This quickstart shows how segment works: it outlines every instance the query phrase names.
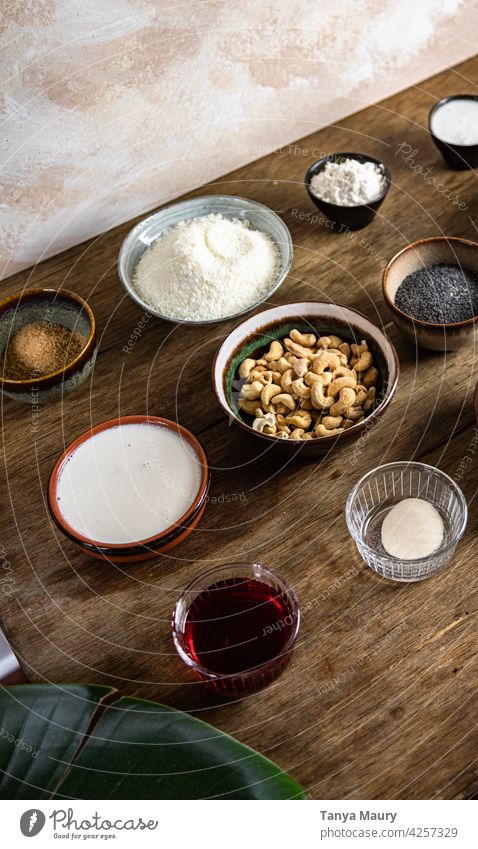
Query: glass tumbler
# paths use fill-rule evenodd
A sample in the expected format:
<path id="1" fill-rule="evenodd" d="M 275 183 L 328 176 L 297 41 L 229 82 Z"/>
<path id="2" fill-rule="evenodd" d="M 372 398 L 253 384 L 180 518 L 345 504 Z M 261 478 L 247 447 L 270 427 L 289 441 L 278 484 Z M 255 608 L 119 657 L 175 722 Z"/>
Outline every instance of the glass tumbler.
<path id="1" fill-rule="evenodd" d="M 258 564 L 239 563 L 226 565 L 207 571 L 190 583 L 179 598 L 173 614 L 172 629 L 174 645 L 180 657 L 199 679 L 218 694 L 232 698 L 252 693 L 266 686 L 279 676 L 290 660 L 300 625 L 300 609 L 297 597 L 290 585 L 273 571 Z"/>

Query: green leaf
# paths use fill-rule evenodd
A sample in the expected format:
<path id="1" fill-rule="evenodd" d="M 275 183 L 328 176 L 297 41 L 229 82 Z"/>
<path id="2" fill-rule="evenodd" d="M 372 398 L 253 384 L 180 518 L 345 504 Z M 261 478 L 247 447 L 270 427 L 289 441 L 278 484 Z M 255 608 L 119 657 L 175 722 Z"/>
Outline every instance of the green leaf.
<path id="1" fill-rule="evenodd" d="M 60 790 L 60 794 L 75 798 L 170 799 L 226 798 L 231 799 L 277 799 L 306 798 L 303 789 L 288 775 L 270 761 L 217 729 L 185 713 L 154 703 L 136 699 L 124 698 L 109 707 L 100 719 L 87 743 L 80 753 Z"/>
<path id="2" fill-rule="evenodd" d="M 49 798 L 69 767 L 102 700 L 113 691 L 110 687 L 81 685 L 20 685 L 4 688 L 0 692 L 0 799 L 38 799 Z"/>
<path id="3" fill-rule="evenodd" d="M 106 687 L 42 685 L 3 688 L 0 692 L 0 726 L 9 731 L 0 738 L 0 798 L 134 799 L 180 799 L 213 798 L 242 799 L 307 799 L 304 790 L 294 779 L 270 761 L 217 729 L 187 714 L 156 703 L 130 698 L 121 698 L 97 712 L 100 702 L 113 691 Z M 23 742 L 34 750 L 29 752 L 11 739 Z"/>

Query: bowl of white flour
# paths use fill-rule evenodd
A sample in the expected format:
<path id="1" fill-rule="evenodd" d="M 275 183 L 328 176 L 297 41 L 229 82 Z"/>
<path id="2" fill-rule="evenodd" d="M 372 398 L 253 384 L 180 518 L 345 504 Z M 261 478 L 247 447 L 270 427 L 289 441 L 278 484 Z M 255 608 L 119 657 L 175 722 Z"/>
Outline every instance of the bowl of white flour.
<path id="1" fill-rule="evenodd" d="M 180 202 L 164 208 L 143 220 L 132 229 L 124 240 L 118 259 L 118 273 L 124 287 L 133 300 L 147 312 L 170 322 L 190 324 L 209 324 L 241 316 L 263 303 L 278 289 L 290 270 L 293 254 L 292 240 L 288 229 L 279 216 L 270 209 L 257 202 L 233 196 L 209 196 Z"/>
<path id="2" fill-rule="evenodd" d="M 371 223 L 377 211 L 387 195 L 391 182 L 391 173 L 384 163 L 368 155 L 357 153 L 338 152 L 327 156 L 310 166 L 305 177 L 305 185 L 310 198 L 326 217 L 336 225 L 331 228 L 339 232 L 361 229 Z"/>

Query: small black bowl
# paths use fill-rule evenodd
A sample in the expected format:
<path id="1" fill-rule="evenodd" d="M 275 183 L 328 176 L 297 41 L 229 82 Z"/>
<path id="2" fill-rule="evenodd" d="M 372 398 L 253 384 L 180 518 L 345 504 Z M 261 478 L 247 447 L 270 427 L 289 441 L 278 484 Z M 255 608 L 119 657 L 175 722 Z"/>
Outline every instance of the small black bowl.
<path id="1" fill-rule="evenodd" d="M 341 225 L 341 231 L 362 229 L 370 223 L 386 196 L 391 183 L 391 173 L 383 162 L 365 154 L 345 152 L 338 152 L 321 159 L 308 168 L 305 178 L 305 185 L 312 202 L 332 221 Z M 347 159 L 354 159 L 360 162 L 371 162 L 379 166 L 382 170 L 386 179 L 384 190 L 378 198 L 369 204 L 365 205 L 349 206 L 336 205 L 322 200 L 313 193 L 310 186 L 312 178 L 324 168 L 327 162 L 341 162 Z"/>
<path id="2" fill-rule="evenodd" d="M 478 166 L 478 144 L 468 145 L 461 145 L 446 143 L 435 135 L 432 131 L 432 118 L 443 105 L 454 100 L 473 100 L 478 101 L 478 95 L 463 94 L 465 95 L 454 95 L 446 97 L 438 101 L 431 109 L 429 113 L 429 131 L 436 146 L 440 151 L 447 164 L 454 170 L 464 170 L 474 168 Z"/>

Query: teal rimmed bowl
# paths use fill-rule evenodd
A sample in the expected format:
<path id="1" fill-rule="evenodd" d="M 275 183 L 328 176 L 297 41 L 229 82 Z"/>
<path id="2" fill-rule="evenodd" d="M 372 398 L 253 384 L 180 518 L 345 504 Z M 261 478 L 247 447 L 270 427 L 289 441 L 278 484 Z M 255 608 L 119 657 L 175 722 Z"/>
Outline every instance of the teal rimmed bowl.
<path id="1" fill-rule="evenodd" d="M 252 437 L 263 442 L 264 450 L 275 448 L 293 455 L 298 454 L 303 457 L 327 454 L 332 448 L 355 440 L 375 425 L 388 406 L 397 389 L 399 374 L 399 360 L 394 346 L 385 334 L 362 314 L 348 307 L 330 303 L 305 301 L 280 306 L 265 310 L 245 320 L 232 331 L 221 345 L 214 360 L 212 372 L 213 386 L 219 404 L 229 419 Z M 282 439 L 256 431 L 252 427 L 253 418 L 239 409 L 238 402 L 240 390 L 244 381 L 238 378 L 238 366 L 248 356 L 258 359 L 274 339 L 281 339 L 287 336 L 293 327 L 303 332 L 314 332 L 321 335 L 332 334 L 341 336 L 344 341 L 360 343 L 362 339 L 367 340 L 379 373 L 377 388 L 377 404 L 364 421 L 356 424 L 339 434 L 302 441 Z"/>
<path id="2" fill-rule="evenodd" d="M 189 325 L 215 324 L 242 316 L 258 307 L 276 292 L 286 277 L 291 267 L 293 256 L 293 247 L 291 235 L 286 225 L 274 211 L 259 202 L 240 197 L 219 195 L 201 197 L 183 201 L 167 206 L 139 222 L 127 235 L 121 247 L 118 259 L 118 273 L 123 286 L 130 297 L 146 312 L 166 321 Z M 211 214 L 219 214 L 228 219 L 248 220 L 252 228 L 263 232 L 270 236 L 278 248 L 280 255 L 280 264 L 277 274 L 266 293 L 258 300 L 236 313 L 207 320 L 190 321 L 169 315 L 163 310 L 158 310 L 146 301 L 135 288 L 134 281 L 135 269 L 144 252 L 148 250 L 163 233 L 181 222 Z"/>

